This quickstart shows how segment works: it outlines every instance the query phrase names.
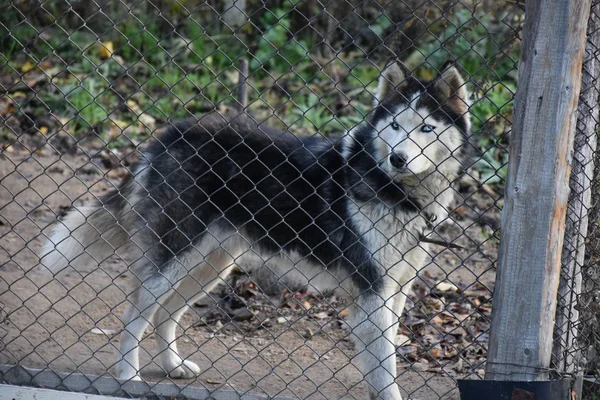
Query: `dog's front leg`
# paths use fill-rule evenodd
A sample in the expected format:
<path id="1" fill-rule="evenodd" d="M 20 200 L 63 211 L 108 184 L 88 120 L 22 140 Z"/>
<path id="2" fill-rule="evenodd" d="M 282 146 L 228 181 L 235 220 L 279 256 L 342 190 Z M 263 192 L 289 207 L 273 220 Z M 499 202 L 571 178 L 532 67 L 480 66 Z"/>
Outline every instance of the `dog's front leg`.
<path id="1" fill-rule="evenodd" d="M 353 308 L 352 327 L 352 332 L 355 338 L 357 354 L 356 356 L 358 367 L 368 384 L 371 399 L 390 400 L 402 400 L 398 386 L 395 382 L 396 374 L 396 351 L 395 342 L 397 325 L 395 316 L 392 309 L 392 299 L 393 293 L 387 293 L 383 290 L 379 291 L 371 289 L 360 295 Z"/>
<path id="2" fill-rule="evenodd" d="M 400 319 L 404 310 L 406 302 L 406 295 L 401 291 L 405 289 L 401 286 L 399 289 L 398 293 L 395 294 L 393 298 L 393 317 L 394 325 L 392 329 L 395 337 L 397 338 L 398 330 L 400 323 Z"/>

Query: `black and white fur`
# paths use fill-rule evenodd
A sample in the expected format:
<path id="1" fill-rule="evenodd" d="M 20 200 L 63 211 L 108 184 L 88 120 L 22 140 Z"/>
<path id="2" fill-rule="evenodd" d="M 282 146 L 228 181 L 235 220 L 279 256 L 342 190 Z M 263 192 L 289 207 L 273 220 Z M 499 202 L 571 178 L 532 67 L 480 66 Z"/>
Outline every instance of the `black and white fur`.
<path id="1" fill-rule="evenodd" d="M 266 127 L 243 115 L 227 118 L 214 114 L 176 124 L 149 146 L 131 174 L 117 190 L 91 205 L 72 209 L 53 231 L 42 253 L 42 263 L 55 273 L 69 266 L 101 262 L 115 253 L 126 258 L 137 280 L 120 341 L 122 358 L 117 365 L 118 376 L 123 379 L 139 379 L 139 342 L 150 323 L 155 327 L 161 367 L 173 378 L 190 378 L 201 372 L 197 365 L 178 356 L 175 332 L 178 320 L 190 305 L 211 291 L 237 264 L 244 265 L 244 258 L 260 256 L 282 270 L 281 275 L 291 275 L 321 290 L 335 289 L 353 302 L 350 324 L 356 340 L 356 364 L 367 380 L 372 398 L 401 400 L 396 378 L 395 340 L 400 316 L 413 279 L 424 263 L 428 246 L 418 240 L 434 221 L 444 219 L 453 196 L 451 185 L 463 167 L 470 127 L 465 82 L 454 67 L 447 68 L 431 83 L 413 78 L 400 63 L 389 63 L 379 81 L 374 109 L 367 120 L 335 142 L 319 137 L 301 137 Z"/>

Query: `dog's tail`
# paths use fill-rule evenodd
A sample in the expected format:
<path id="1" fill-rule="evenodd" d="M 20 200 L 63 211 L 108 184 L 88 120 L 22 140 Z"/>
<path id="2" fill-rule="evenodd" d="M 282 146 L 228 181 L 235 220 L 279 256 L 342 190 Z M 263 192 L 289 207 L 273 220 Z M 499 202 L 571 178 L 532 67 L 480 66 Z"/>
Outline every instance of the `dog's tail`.
<path id="1" fill-rule="evenodd" d="M 131 176 L 119 186 L 120 187 L 104 196 L 99 200 L 81 207 L 73 207 L 62 220 L 58 222 L 44 245 L 40 254 L 41 263 L 53 274 L 57 274 L 69 266 L 77 270 L 81 269 L 84 265 L 97 265 L 111 256 L 119 250 L 124 250 L 123 246 L 130 242 L 130 238 L 139 217 L 131 206 L 133 178 Z"/>

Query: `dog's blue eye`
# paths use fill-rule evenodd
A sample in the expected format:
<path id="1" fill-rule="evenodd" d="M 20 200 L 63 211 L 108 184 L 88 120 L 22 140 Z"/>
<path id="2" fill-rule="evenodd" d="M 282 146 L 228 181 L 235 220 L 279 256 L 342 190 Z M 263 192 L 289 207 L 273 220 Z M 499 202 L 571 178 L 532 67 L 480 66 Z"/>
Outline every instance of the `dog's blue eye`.
<path id="1" fill-rule="evenodd" d="M 395 130 L 399 130 L 400 128 L 399 124 L 395 121 L 390 124 L 391 128 Z"/>
<path id="2" fill-rule="evenodd" d="M 435 128 L 434 126 L 428 125 L 423 125 L 421 129 L 422 132 L 427 133 L 432 132 Z"/>

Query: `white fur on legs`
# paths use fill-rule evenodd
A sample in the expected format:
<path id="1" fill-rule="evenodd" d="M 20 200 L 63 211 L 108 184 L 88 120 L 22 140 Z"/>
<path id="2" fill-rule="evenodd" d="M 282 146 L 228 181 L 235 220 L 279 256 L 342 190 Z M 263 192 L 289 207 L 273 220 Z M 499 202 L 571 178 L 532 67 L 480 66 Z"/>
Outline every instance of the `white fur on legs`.
<path id="1" fill-rule="evenodd" d="M 182 284 L 157 311 L 154 316 L 155 335 L 159 352 L 158 357 L 160 365 L 168 375 L 170 377 L 175 379 L 180 378 L 191 378 L 200 374 L 200 367 L 191 361 L 183 360 L 179 355 L 176 342 L 176 328 L 181 317 L 189 307 L 185 299 L 182 298 L 179 293 L 184 284 Z M 192 280 L 188 277 L 183 280 Z"/>
<path id="2" fill-rule="evenodd" d="M 172 260 L 169 265 L 163 266 L 160 271 L 144 281 L 131 298 L 132 303 L 126 315 L 124 329 L 121 335 L 120 351 L 122 358 L 117 365 L 119 379 L 139 379 L 139 345 L 145 330 L 151 321 L 156 325 L 157 331 L 163 340 L 158 343 L 161 348 L 161 353 L 167 350 L 161 362 L 167 371 L 178 377 L 194 375 L 200 371 L 195 364 L 183 360 L 179 357 L 175 343 L 175 332 L 177 321 L 186 309 L 186 305 L 193 296 L 177 296 L 174 288 L 182 284 L 189 273 L 200 285 L 196 290 L 201 293 L 203 284 L 209 291 L 211 284 L 217 282 L 228 274 L 236 258 L 240 256 L 244 250 L 237 234 L 215 230 L 211 235 L 206 236 L 190 251 Z M 164 307 L 165 312 L 155 317 L 155 312 Z M 169 298 L 176 302 L 170 304 Z M 199 259 L 205 261 L 198 264 Z M 180 366 L 181 370 L 174 371 Z"/>
<path id="3" fill-rule="evenodd" d="M 134 293 L 131 298 L 129 308 L 124 319 L 125 325 L 120 337 L 120 348 L 121 358 L 117 364 L 117 375 L 119 379 L 126 380 L 141 380 L 139 373 L 140 368 L 139 361 L 139 343 L 142 339 L 144 333 L 161 302 L 165 300 L 167 294 L 170 290 L 172 285 L 163 275 L 155 274 L 145 281 Z"/>
<path id="4" fill-rule="evenodd" d="M 398 386 L 395 382 L 396 374 L 396 350 L 395 343 L 397 323 L 395 322 L 396 318 L 392 310 L 392 301 L 385 302 L 386 295 L 392 296 L 394 292 L 382 294 L 371 292 L 358 297 L 356 307 L 355 305 L 352 326 L 352 332 L 355 337 L 357 356 L 357 365 L 369 385 L 370 399 L 397 400 L 402 399 Z"/>
<path id="5" fill-rule="evenodd" d="M 410 284 L 398 287 L 398 292 L 394 295 L 393 300 L 393 316 L 394 324 L 392 328 L 393 335 L 394 334 L 396 338 L 398 334 L 398 329 L 400 321 L 406 302 L 406 298 L 405 291 L 410 290 Z"/>
<path id="6" fill-rule="evenodd" d="M 156 313 L 154 317 L 154 323 L 156 331 L 156 337 L 159 353 L 159 364 L 171 378 L 191 378 L 200 374 L 200 367 L 191 361 L 182 359 L 179 354 L 176 342 L 176 328 L 181 317 L 190 306 L 199 299 L 210 292 L 218 283 L 220 279 L 216 279 L 217 275 L 213 268 L 209 265 L 204 264 L 195 270 L 193 274 L 186 276 Z M 223 274 L 228 272 L 222 272 L 220 278 L 224 278 Z"/>

